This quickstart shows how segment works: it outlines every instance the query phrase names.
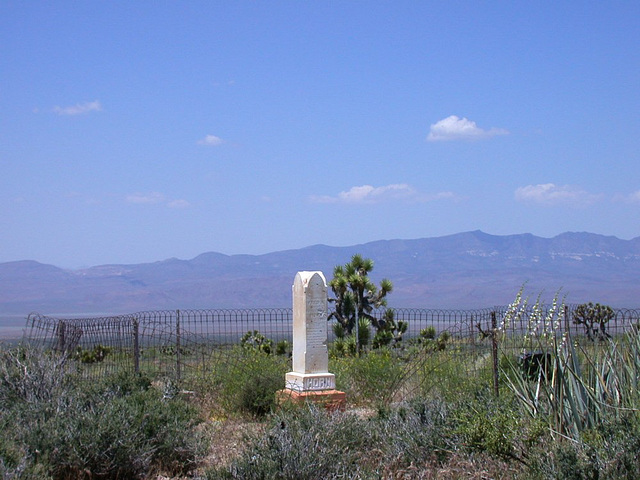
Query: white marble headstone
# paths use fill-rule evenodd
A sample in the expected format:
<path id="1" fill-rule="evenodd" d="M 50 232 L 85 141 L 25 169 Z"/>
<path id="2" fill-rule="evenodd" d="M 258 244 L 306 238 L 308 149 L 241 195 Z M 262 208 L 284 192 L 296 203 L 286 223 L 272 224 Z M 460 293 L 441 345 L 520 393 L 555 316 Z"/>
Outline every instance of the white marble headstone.
<path id="1" fill-rule="evenodd" d="M 323 273 L 319 271 L 312 272 L 303 271 L 297 273 L 292 287 L 293 293 L 293 371 L 286 374 L 286 385 L 289 389 L 299 391 L 315 391 L 335 389 L 335 376 L 328 372 L 327 325 L 328 308 L 327 303 L 327 284 Z"/>

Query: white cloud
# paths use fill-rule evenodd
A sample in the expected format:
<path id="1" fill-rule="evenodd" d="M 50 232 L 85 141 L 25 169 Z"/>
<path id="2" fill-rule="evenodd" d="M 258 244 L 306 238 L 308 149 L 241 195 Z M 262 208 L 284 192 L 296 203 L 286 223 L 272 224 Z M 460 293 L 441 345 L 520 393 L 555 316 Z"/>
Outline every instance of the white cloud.
<path id="1" fill-rule="evenodd" d="M 182 199 L 177 199 L 171 201 L 167 203 L 168 208 L 179 209 L 186 208 L 190 207 L 191 204 L 186 200 Z"/>
<path id="2" fill-rule="evenodd" d="M 458 199 L 459 197 L 455 194 L 454 193 L 449 191 L 444 191 L 446 192 L 440 192 L 433 194 L 424 196 L 425 200 L 429 201 L 433 200 L 450 199 Z"/>
<path id="3" fill-rule="evenodd" d="M 126 198 L 127 203 L 139 204 L 156 204 L 160 203 L 164 201 L 164 195 L 158 192 L 152 192 L 146 194 L 140 193 L 129 194 Z"/>
<path id="4" fill-rule="evenodd" d="M 335 196 L 311 196 L 310 200 L 315 203 L 336 203 L 369 204 L 380 203 L 390 201 L 423 202 L 434 200 L 456 198 L 452 192 L 441 192 L 434 194 L 421 194 L 408 184 L 391 184 L 384 186 L 376 187 L 369 185 L 355 186 L 347 191 L 340 192 Z"/>
<path id="5" fill-rule="evenodd" d="M 529 185 L 516 189 L 515 194 L 516 200 L 529 203 L 533 203 L 547 206 L 558 205 L 585 206 L 594 203 L 601 196 L 592 194 L 574 186 L 568 185 L 561 186 L 550 183 L 545 184 Z"/>
<path id="6" fill-rule="evenodd" d="M 206 135 L 203 139 L 199 140 L 198 143 L 199 145 L 212 146 L 219 146 L 224 143 L 224 140 L 214 135 Z"/>
<path id="7" fill-rule="evenodd" d="M 151 192 L 149 193 L 134 193 L 126 196 L 125 200 L 128 203 L 140 205 L 163 205 L 169 208 L 176 209 L 181 209 L 191 207 L 191 203 L 184 199 L 167 199 L 165 195 L 159 192 Z"/>
<path id="8" fill-rule="evenodd" d="M 102 109 L 101 103 L 97 99 L 96 101 L 73 105 L 74 106 L 61 107 L 57 106 L 52 110 L 59 115 L 70 115 L 70 116 L 86 114 L 95 111 L 101 111 Z"/>
<path id="9" fill-rule="evenodd" d="M 627 201 L 631 202 L 632 203 L 640 203 L 640 190 L 637 191 L 630 194 L 626 197 Z"/>
<path id="10" fill-rule="evenodd" d="M 477 126 L 475 122 L 464 118 L 460 118 L 456 115 L 452 115 L 435 123 L 430 126 L 430 131 L 426 140 L 431 142 L 438 141 L 475 140 L 488 138 L 499 135 L 505 135 L 509 133 L 507 130 L 499 128 L 492 128 L 488 130 L 483 129 Z"/>

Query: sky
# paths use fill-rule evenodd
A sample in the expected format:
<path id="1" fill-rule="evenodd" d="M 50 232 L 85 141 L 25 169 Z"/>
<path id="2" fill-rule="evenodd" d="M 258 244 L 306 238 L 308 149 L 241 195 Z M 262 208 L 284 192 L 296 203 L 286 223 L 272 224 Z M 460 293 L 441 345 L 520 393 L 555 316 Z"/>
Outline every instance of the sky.
<path id="1" fill-rule="evenodd" d="M 260 254 L 318 244 L 348 246 L 379 240 L 436 237 L 478 229 L 496 235 L 527 233 L 549 238 L 567 231 L 586 231 L 630 240 L 640 234 L 640 1 L 547 1 L 535 2 L 419 1 L 232 1 L 1 1 L 0 12 L 0 263 L 28 259 L 67 268 L 106 264 L 151 262 L 172 258 L 189 259 L 210 250 L 226 254 Z"/>

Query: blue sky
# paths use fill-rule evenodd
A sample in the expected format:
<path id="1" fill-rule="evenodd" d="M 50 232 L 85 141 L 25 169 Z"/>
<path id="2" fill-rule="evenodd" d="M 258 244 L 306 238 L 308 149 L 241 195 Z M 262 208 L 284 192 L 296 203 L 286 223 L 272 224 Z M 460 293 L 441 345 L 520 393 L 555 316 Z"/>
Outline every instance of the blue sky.
<path id="1" fill-rule="evenodd" d="M 97 264 L 149 262 L 174 257 L 187 259 L 208 251 L 257 254 L 318 244 L 341 246 L 383 239 L 432 237 L 478 229 L 497 235 L 529 233 L 549 238 L 566 231 L 586 231 L 629 239 L 640 235 L 640 2 L 400 2 L 225 2 L 201 1 L 17 2 L 0 2 L 0 262 L 28 259 L 70 268 Z"/>

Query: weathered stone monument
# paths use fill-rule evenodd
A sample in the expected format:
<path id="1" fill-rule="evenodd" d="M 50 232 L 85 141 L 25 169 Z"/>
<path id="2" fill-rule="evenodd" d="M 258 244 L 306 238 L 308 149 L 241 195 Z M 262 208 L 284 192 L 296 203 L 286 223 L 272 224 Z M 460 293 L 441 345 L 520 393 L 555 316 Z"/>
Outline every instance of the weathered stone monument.
<path id="1" fill-rule="evenodd" d="M 327 301 L 327 285 L 324 275 L 318 271 L 313 272 L 303 271 L 297 273 L 292 287 L 293 299 L 293 371 L 286 374 L 286 388 L 277 393 L 278 402 L 292 401 L 296 402 L 311 401 L 320 403 L 331 409 L 343 409 L 345 402 L 345 393 L 335 390 L 335 376 L 328 372 L 327 325 L 328 310 Z"/>

